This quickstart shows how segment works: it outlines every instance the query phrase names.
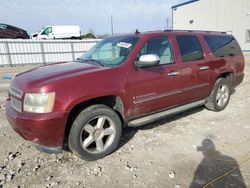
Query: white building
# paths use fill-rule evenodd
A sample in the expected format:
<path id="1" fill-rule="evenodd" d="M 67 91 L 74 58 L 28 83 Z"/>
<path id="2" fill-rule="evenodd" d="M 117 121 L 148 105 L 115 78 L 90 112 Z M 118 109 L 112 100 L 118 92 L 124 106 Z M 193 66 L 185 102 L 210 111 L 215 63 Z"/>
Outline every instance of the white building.
<path id="1" fill-rule="evenodd" d="M 193 0 L 185 3 L 179 4 L 172 7 L 173 15 L 173 30 L 195 30 L 218 31 L 225 31 L 233 34 L 239 42 L 243 52 L 250 52 L 250 0 Z"/>

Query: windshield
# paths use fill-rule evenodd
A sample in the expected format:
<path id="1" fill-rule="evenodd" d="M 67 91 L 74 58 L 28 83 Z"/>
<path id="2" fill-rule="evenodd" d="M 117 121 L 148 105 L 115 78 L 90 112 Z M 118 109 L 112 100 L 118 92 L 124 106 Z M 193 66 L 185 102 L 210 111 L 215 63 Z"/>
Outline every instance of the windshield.
<path id="1" fill-rule="evenodd" d="M 80 59 L 84 62 L 97 62 L 102 65 L 105 66 L 113 66 L 121 64 L 126 58 L 135 45 L 139 38 L 140 37 L 113 37 L 102 40 L 98 43 L 83 55 Z"/>

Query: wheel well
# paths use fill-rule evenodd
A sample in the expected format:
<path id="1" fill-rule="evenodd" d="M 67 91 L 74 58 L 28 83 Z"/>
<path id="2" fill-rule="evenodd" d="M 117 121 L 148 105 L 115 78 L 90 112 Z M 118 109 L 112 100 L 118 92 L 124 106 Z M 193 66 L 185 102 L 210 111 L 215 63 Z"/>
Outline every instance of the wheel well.
<path id="1" fill-rule="evenodd" d="M 69 134 L 72 124 L 73 123 L 75 119 L 82 110 L 92 105 L 97 104 L 103 104 L 109 107 L 115 111 L 118 115 L 120 117 L 122 124 L 124 121 L 123 122 L 124 112 L 124 106 L 122 101 L 120 97 L 116 96 L 103 96 L 105 97 L 100 97 L 86 101 L 80 103 L 75 106 L 70 112 L 68 116 L 68 117 L 65 129 L 64 138 L 64 147 L 66 146 L 65 150 L 66 148 L 67 150 L 68 138 Z"/>
<path id="2" fill-rule="evenodd" d="M 233 78 L 234 74 L 231 72 L 226 72 L 222 74 L 216 79 L 221 78 L 229 79 L 228 80 L 231 86 L 233 85 Z"/>

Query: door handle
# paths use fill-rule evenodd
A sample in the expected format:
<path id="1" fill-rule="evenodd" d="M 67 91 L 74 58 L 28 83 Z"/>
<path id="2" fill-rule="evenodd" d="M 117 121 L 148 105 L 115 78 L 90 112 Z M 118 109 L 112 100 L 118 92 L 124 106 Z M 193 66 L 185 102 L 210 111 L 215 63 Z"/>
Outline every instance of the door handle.
<path id="1" fill-rule="evenodd" d="M 209 66 L 204 66 L 200 67 L 200 70 L 208 70 L 209 68 Z"/>
<path id="2" fill-rule="evenodd" d="M 179 75 L 179 72 L 175 71 L 168 73 L 168 76 L 174 77 Z"/>

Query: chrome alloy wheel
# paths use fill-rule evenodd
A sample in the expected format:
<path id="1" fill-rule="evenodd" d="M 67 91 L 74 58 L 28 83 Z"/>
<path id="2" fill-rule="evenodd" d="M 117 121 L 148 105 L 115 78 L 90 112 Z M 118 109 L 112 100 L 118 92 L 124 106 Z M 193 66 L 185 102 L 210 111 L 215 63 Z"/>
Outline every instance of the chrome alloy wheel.
<path id="1" fill-rule="evenodd" d="M 102 153 L 103 152 L 113 143 L 116 133 L 116 128 L 113 120 L 108 117 L 104 116 L 99 116 L 92 119 L 85 125 L 81 131 L 80 142 L 83 149 L 88 152 L 94 154 Z"/>
<path id="2" fill-rule="evenodd" d="M 220 86 L 217 91 L 216 98 L 216 102 L 219 107 L 222 107 L 226 105 L 229 99 L 229 89 L 227 85 L 224 84 Z"/>

